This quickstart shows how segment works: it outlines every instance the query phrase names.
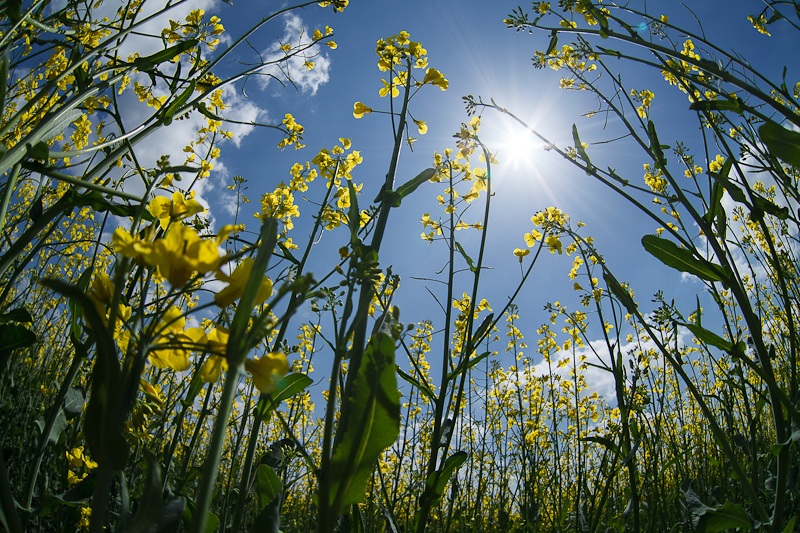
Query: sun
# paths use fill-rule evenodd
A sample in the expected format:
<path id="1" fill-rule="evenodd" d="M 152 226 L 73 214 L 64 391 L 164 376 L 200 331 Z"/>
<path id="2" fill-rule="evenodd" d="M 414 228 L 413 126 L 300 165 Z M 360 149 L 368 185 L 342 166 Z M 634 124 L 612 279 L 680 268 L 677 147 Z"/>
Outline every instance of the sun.
<path id="1" fill-rule="evenodd" d="M 542 143 L 528 130 L 520 126 L 506 124 L 493 133 L 486 144 L 504 168 L 515 171 L 534 168 L 536 157 L 542 150 Z"/>

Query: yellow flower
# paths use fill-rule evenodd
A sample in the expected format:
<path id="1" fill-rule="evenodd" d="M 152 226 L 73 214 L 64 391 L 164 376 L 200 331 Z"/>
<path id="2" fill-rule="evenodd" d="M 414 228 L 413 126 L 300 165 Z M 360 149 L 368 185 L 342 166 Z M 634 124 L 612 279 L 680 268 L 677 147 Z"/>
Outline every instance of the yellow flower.
<path id="1" fill-rule="evenodd" d="M 149 244 L 144 242 L 137 236 L 131 235 L 129 231 L 119 226 L 114 232 L 112 236 L 112 243 L 115 251 L 126 257 L 132 258 L 138 262 L 142 262 L 144 254 L 148 251 Z"/>
<path id="2" fill-rule="evenodd" d="M 289 367 L 288 362 L 284 354 L 277 352 L 269 352 L 259 359 L 245 361 L 245 368 L 252 376 L 256 388 L 263 393 L 270 393 L 275 390 L 280 380 L 288 373 Z"/>
<path id="3" fill-rule="evenodd" d="M 417 127 L 420 135 L 424 135 L 428 132 L 428 127 L 425 121 L 413 119 L 413 121 Z"/>
<path id="4" fill-rule="evenodd" d="M 215 270 L 220 266 L 221 258 L 217 241 L 210 239 L 202 239 L 192 228 L 179 224 L 170 227 L 165 236 L 152 244 L 144 257 L 145 262 L 158 268 L 160 275 L 167 279 L 173 287 L 181 287 L 186 284 L 194 272 L 207 273 Z"/>
<path id="5" fill-rule="evenodd" d="M 228 365 L 225 355 L 229 336 L 228 330 L 220 327 L 215 327 L 206 336 L 207 349 L 211 354 L 204 363 L 201 369 L 200 374 L 201 379 L 207 382 L 217 382 L 222 371 L 227 371 Z"/>
<path id="6" fill-rule="evenodd" d="M 165 230 L 171 221 L 177 221 L 205 211 L 201 204 L 194 199 L 194 194 L 192 193 L 188 201 L 180 191 L 174 192 L 171 200 L 162 196 L 158 196 L 152 199 L 148 205 L 147 210 L 159 221 L 161 228 Z"/>
<path id="7" fill-rule="evenodd" d="M 530 249 L 527 249 L 515 248 L 513 254 L 518 257 L 521 264 L 523 262 L 523 258 L 530 253 Z"/>
<path id="8" fill-rule="evenodd" d="M 200 378 L 206 382 L 217 382 L 222 372 L 227 370 L 228 367 L 227 358 L 215 355 L 210 355 L 203 365 L 200 372 Z"/>
<path id="9" fill-rule="evenodd" d="M 227 282 L 229 285 L 217 293 L 214 298 L 216 304 L 221 307 L 226 307 L 230 305 L 243 294 L 245 287 L 250 276 L 254 260 L 248 257 L 243 259 L 230 275 L 219 272 L 216 275 L 217 279 Z M 271 280 L 262 274 L 262 279 L 254 303 L 256 305 L 263 303 L 266 299 L 270 297 L 273 291 L 273 284 Z"/>
<path id="10" fill-rule="evenodd" d="M 188 357 L 190 349 L 194 343 L 193 339 L 184 331 L 186 322 L 183 312 L 178 307 L 170 307 L 163 315 L 161 321 L 157 327 L 158 336 L 155 342 L 156 348 L 149 353 L 150 363 L 159 368 L 169 368 L 179 371 L 187 370 L 191 365 Z"/>
<path id="11" fill-rule="evenodd" d="M 354 105 L 353 116 L 358 119 L 362 118 L 366 114 L 374 112 L 371 107 L 367 106 L 361 102 L 356 102 Z"/>
<path id="12" fill-rule="evenodd" d="M 431 84 L 439 87 L 443 91 L 447 89 L 449 85 L 448 81 L 441 72 L 434 68 L 428 68 L 421 84 Z"/>

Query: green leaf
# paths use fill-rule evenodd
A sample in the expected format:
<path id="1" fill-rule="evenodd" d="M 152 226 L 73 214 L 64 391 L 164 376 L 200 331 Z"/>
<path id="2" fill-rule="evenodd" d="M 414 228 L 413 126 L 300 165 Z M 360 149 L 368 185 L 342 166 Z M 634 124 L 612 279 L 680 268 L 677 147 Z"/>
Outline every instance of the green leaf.
<path id="1" fill-rule="evenodd" d="M 47 438 L 50 443 L 55 444 L 59 441 L 60 436 L 67 426 L 67 419 L 63 409 L 59 409 L 54 420 Z M 39 418 L 35 423 L 41 433 L 45 431 L 45 421 Z"/>
<path id="2" fill-rule="evenodd" d="M 698 524 L 699 528 L 707 533 L 717 533 L 736 528 L 740 528 L 744 531 L 752 531 L 754 528 L 753 520 L 741 505 L 726 501 L 723 505 L 717 508 L 706 507 L 705 511 L 701 515 Z"/>
<path id="3" fill-rule="evenodd" d="M 94 488 L 96 474 L 92 472 L 88 474 L 85 478 L 65 492 L 58 495 L 44 495 L 39 510 L 39 516 L 47 516 L 52 513 L 55 509 L 63 505 L 71 507 L 75 507 L 91 498 Z"/>
<path id="4" fill-rule="evenodd" d="M 728 274 L 722 266 L 708 261 L 702 258 L 696 257 L 693 251 L 680 247 L 671 241 L 652 235 L 646 235 L 641 240 L 645 250 L 668 266 L 679 271 L 689 273 L 707 281 L 716 282 L 723 282 L 727 280 Z"/>
<path id="5" fill-rule="evenodd" d="M 259 405 L 259 413 L 263 416 L 269 411 L 277 408 L 281 402 L 298 394 L 313 384 L 313 380 L 305 374 L 299 373 L 292 373 L 283 378 L 279 383 L 276 390 L 265 398 L 264 405 Z"/>
<path id="6" fill-rule="evenodd" d="M 163 110 L 161 120 L 164 125 L 170 125 L 174 116 L 178 111 L 189 99 L 195 91 L 196 82 L 193 80 L 185 90 L 176 98 L 171 102 L 167 108 Z"/>
<path id="7" fill-rule="evenodd" d="M 193 106 L 202 114 L 208 118 L 214 120 L 222 120 L 221 117 L 211 112 L 207 107 L 204 102 L 200 101 Z"/>
<path id="8" fill-rule="evenodd" d="M 787 129 L 772 121 L 767 121 L 759 127 L 758 132 L 762 142 L 766 145 L 770 153 L 790 165 L 800 168 L 800 133 Z"/>
<path id="9" fill-rule="evenodd" d="M 75 387 L 71 387 L 67 392 L 64 399 L 63 406 L 64 411 L 68 418 L 73 418 L 82 412 L 85 400 L 84 393 L 82 389 Z"/>
<path id="10" fill-rule="evenodd" d="M 162 496 L 163 488 L 161 469 L 159 462 L 155 456 L 149 452 L 145 452 L 148 464 L 148 473 L 142 495 L 138 502 L 137 511 L 128 527 L 125 531 L 130 531 L 134 533 L 145 533 L 149 531 L 153 525 L 157 523 L 162 515 L 164 504 Z"/>
<path id="11" fill-rule="evenodd" d="M 600 444 L 608 449 L 616 455 L 620 455 L 620 451 L 618 446 L 611 440 L 607 438 L 598 436 L 589 436 L 580 438 L 581 441 L 588 442 L 592 442 Z"/>
<path id="12" fill-rule="evenodd" d="M 586 163 L 587 167 L 587 173 L 590 173 L 594 168 L 587 153 L 583 147 L 583 145 L 579 137 L 577 126 L 573 123 L 572 130 L 573 138 L 576 150 L 579 157 Z"/>
<path id="13" fill-rule="evenodd" d="M 8 88 L 8 48 L 3 48 L 3 57 L 0 61 L 0 80 L 2 80 L 2 83 L 0 83 L 0 109 L 6 109 L 6 96 Z"/>
<path id="14" fill-rule="evenodd" d="M 351 242 L 355 239 L 357 239 L 358 232 L 360 228 L 360 214 L 357 196 L 357 192 L 353 183 L 352 180 L 347 180 L 347 184 L 349 193 L 350 204 L 348 212 L 348 216 L 349 228 L 351 232 Z"/>
<path id="15" fill-rule="evenodd" d="M 735 97 L 727 100 L 706 100 L 696 101 L 691 104 L 689 109 L 696 111 L 732 111 L 738 114 L 742 114 L 744 109 L 742 102 L 739 98 Z"/>
<path id="16" fill-rule="evenodd" d="M 555 49 L 557 45 L 558 41 L 558 32 L 555 30 L 551 30 L 551 37 L 544 55 L 550 55 Z"/>
<path id="17" fill-rule="evenodd" d="M 174 57 L 195 47 L 198 43 L 197 39 L 187 39 L 161 51 L 143 58 L 141 57 L 134 59 L 133 64 L 138 71 L 142 72 L 146 72 L 165 62 L 171 61 Z"/>
<path id="18" fill-rule="evenodd" d="M 398 375 L 405 381 L 415 387 L 423 394 L 431 400 L 435 402 L 436 401 L 436 397 L 432 389 L 418 380 L 412 376 L 408 374 L 398 367 L 397 370 Z"/>
<path id="19" fill-rule="evenodd" d="M 460 364 L 457 368 L 447 375 L 447 379 L 451 380 L 471 368 L 490 355 L 492 353 L 487 351 L 475 357 Z"/>
<path id="20" fill-rule="evenodd" d="M 461 244 L 457 242 L 455 242 L 456 249 L 461 255 L 469 266 L 471 272 L 476 272 L 476 267 L 474 266 L 474 262 L 472 258 L 468 256 Z"/>
<path id="21" fill-rule="evenodd" d="M 394 359 L 395 343 L 390 335 L 380 331 L 372 335 L 364 352 L 362 362 L 352 383 L 343 393 L 341 422 L 328 474 L 330 481 L 329 503 L 333 515 L 338 515 L 349 505 L 363 501 L 365 494 L 365 487 L 371 475 L 374 466 L 383 450 L 394 443 L 400 431 L 400 397 L 398 392 Z"/>
<path id="22" fill-rule="evenodd" d="M 440 499 L 448 483 L 452 476 L 459 467 L 464 464 L 468 457 L 467 453 L 463 451 L 458 451 L 446 459 L 444 464 L 441 469 L 431 474 L 426 481 L 425 497 L 433 498 L 435 502 Z"/>
<path id="23" fill-rule="evenodd" d="M 91 392 L 84 419 L 84 433 L 92 456 L 98 463 L 108 465 L 115 469 L 121 468 L 127 463 L 128 447 L 124 434 L 124 423 L 125 417 L 121 407 L 121 371 L 112 335 L 95 306 L 84 292 L 75 286 L 53 278 L 44 278 L 41 283 L 72 300 L 81 307 L 85 319 L 92 332 L 91 337 L 96 347 L 96 355 L 91 377 Z"/>
<path id="24" fill-rule="evenodd" d="M 269 465 L 263 464 L 258 466 L 256 474 L 254 490 L 258 498 L 259 503 L 258 508 L 262 509 L 275 500 L 281 493 L 283 489 L 281 479 Z"/>
<path id="25" fill-rule="evenodd" d="M 396 201 L 397 205 L 393 205 L 393 207 L 399 207 L 400 203 L 402 199 L 414 192 L 420 185 L 428 181 L 435 176 L 436 172 L 435 168 L 428 168 L 424 170 L 414 178 L 410 180 L 395 190 L 398 197 Z"/>
<path id="26" fill-rule="evenodd" d="M 493 322 L 495 314 L 491 313 L 486 316 L 472 336 L 471 343 L 474 345 L 480 342 L 486 334 Z"/>
<path id="27" fill-rule="evenodd" d="M 113 203 L 106 199 L 100 191 L 92 191 L 82 194 L 78 194 L 73 188 L 65 196 L 69 199 L 70 207 L 90 207 L 96 212 L 106 212 L 121 217 L 133 217 L 140 213 L 139 206 Z M 145 210 L 141 214 L 144 219 L 151 221 L 155 218 L 149 211 Z"/>
<path id="28" fill-rule="evenodd" d="M 31 323 L 33 320 L 30 314 L 24 307 L 19 307 L 21 308 L 16 308 L 0 315 L 0 325 L 5 324 L 9 322 L 24 323 Z"/>
<path id="29" fill-rule="evenodd" d="M 183 522 L 186 530 L 188 531 L 192 522 L 192 517 L 195 511 L 196 511 L 194 501 L 187 498 L 186 504 L 182 511 Z M 213 512 L 206 510 L 205 533 L 216 533 L 220 520 Z"/>
<path id="30" fill-rule="evenodd" d="M 31 346 L 36 343 L 37 339 L 36 335 L 24 326 L 17 324 L 5 324 L 0 327 L 0 354 L 5 353 L 9 353 L 13 350 Z"/>
<path id="31" fill-rule="evenodd" d="M 609 271 L 605 270 L 603 276 L 606 283 L 611 293 L 616 296 L 629 313 L 635 314 L 638 306 L 631 296 L 628 290 L 623 287 Z"/>
<path id="32" fill-rule="evenodd" d="M 682 323 L 682 325 L 691 331 L 693 335 L 706 344 L 711 345 L 727 352 L 731 352 L 733 349 L 733 344 L 730 342 L 710 331 L 698 325 L 687 323 Z"/>
<path id="33" fill-rule="evenodd" d="M 35 145 L 31 146 L 29 144 L 26 154 L 27 157 L 33 159 L 47 161 L 49 157 L 49 145 L 43 141 L 38 141 Z"/>
<path id="34" fill-rule="evenodd" d="M 657 132 L 654 123 L 650 120 L 648 123 L 648 136 L 650 140 L 650 148 L 651 154 L 654 158 L 657 168 L 664 168 L 666 165 L 666 159 L 663 152 L 663 148 L 669 148 L 669 146 L 661 145 L 657 136 Z"/>

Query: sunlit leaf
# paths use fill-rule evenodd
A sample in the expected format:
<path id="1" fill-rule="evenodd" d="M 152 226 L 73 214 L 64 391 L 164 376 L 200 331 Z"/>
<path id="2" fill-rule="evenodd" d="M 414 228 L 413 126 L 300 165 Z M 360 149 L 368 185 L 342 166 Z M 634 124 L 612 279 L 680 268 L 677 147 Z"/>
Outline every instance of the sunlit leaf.
<path id="1" fill-rule="evenodd" d="M 420 185 L 428 181 L 435 176 L 436 172 L 435 168 L 427 168 L 415 177 L 396 189 L 395 191 L 398 197 L 396 206 L 392 205 L 395 207 L 399 206 L 402 199 L 414 192 Z"/>
<path id="2" fill-rule="evenodd" d="M 263 414 L 267 411 L 276 408 L 281 402 L 298 394 L 314 383 L 313 380 L 305 374 L 299 373 L 292 373 L 280 380 L 275 391 L 266 398 L 263 406 L 259 405 L 259 409 Z"/>
<path id="3" fill-rule="evenodd" d="M 448 380 L 451 380 L 471 368 L 490 355 L 492 353 L 487 351 L 477 356 L 465 361 L 461 364 L 447 376 Z"/>
<path id="4" fill-rule="evenodd" d="M 767 121 L 758 128 L 759 137 L 773 155 L 781 159 L 788 164 L 800 168 L 800 133 L 783 127 L 772 121 Z"/>
<path id="5" fill-rule="evenodd" d="M 432 389 L 418 380 L 412 376 L 408 374 L 398 367 L 397 372 L 403 380 L 415 387 L 423 394 L 431 400 L 436 402 L 436 397 Z"/>
<path id="6" fill-rule="evenodd" d="M 463 451 L 458 451 L 446 459 L 444 464 L 441 469 L 430 475 L 426 481 L 426 488 L 425 497 L 429 497 L 434 499 L 434 501 L 440 499 L 445 489 L 453 474 L 465 463 L 468 458 L 468 454 Z"/>
<path id="7" fill-rule="evenodd" d="M 361 365 L 350 387 L 346 389 L 343 397 L 342 422 L 331 462 L 330 473 L 330 505 L 334 514 L 338 514 L 349 505 L 362 501 L 365 495 L 365 486 L 371 475 L 373 467 L 383 450 L 395 442 L 400 430 L 400 397 L 398 392 L 394 360 L 395 342 L 391 336 L 379 331 L 371 337 L 364 352 Z"/>
<path id="8" fill-rule="evenodd" d="M 671 268 L 694 275 L 702 279 L 713 282 L 727 281 L 728 275 L 723 267 L 696 256 L 692 250 L 680 247 L 671 241 L 652 235 L 645 235 L 641 241 L 645 249 L 652 255 Z"/>
<path id="9" fill-rule="evenodd" d="M 260 510 L 265 507 L 281 494 L 282 488 L 282 483 L 280 478 L 270 466 L 265 464 L 260 464 L 256 472 L 255 485 L 254 490 L 258 498 Z"/>
<path id="10" fill-rule="evenodd" d="M 138 57 L 134 59 L 133 63 L 137 70 L 141 72 L 146 72 L 163 63 L 170 61 L 175 57 L 195 47 L 198 43 L 197 39 L 187 39 L 181 41 L 174 45 L 149 56 L 143 57 Z"/>

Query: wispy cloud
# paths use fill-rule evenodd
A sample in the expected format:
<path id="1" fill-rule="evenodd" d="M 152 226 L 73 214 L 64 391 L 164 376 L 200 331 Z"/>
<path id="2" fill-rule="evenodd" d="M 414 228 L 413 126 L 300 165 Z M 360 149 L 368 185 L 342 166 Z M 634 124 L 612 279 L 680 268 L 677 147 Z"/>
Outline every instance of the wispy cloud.
<path id="1" fill-rule="evenodd" d="M 308 29 L 300 17 L 294 14 L 286 14 L 284 18 L 284 32 L 280 39 L 263 52 L 264 60 L 271 64 L 260 71 L 264 76 L 259 77 L 259 82 L 263 89 L 269 84 L 273 77 L 280 80 L 285 80 L 293 84 L 303 92 L 313 96 L 317 91 L 319 87 L 329 81 L 331 64 L 330 59 L 319 44 L 308 45 L 313 41 Z M 285 52 L 280 48 L 284 44 L 290 44 L 294 50 L 298 48 L 304 50 L 281 61 L 285 56 Z M 309 70 L 306 65 L 307 60 L 314 63 L 313 69 Z"/>

